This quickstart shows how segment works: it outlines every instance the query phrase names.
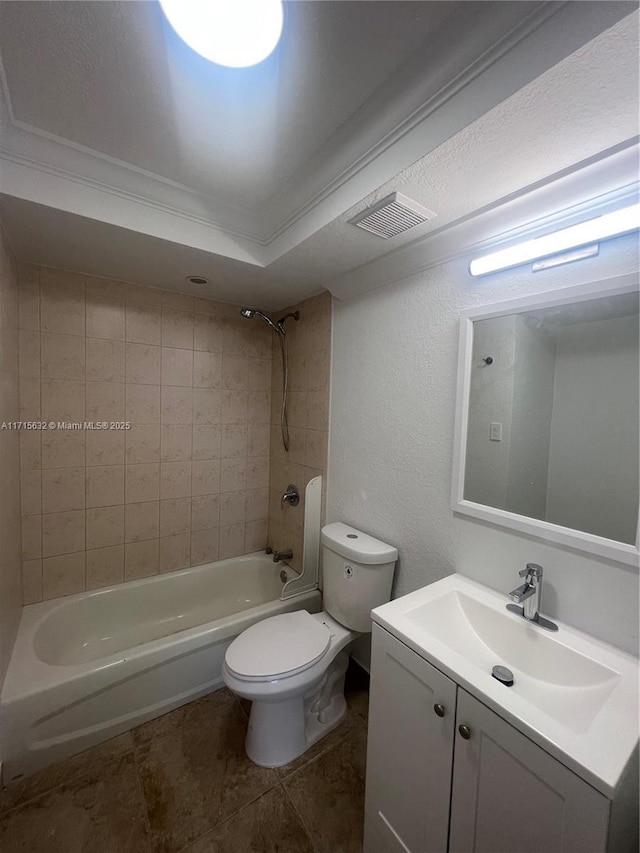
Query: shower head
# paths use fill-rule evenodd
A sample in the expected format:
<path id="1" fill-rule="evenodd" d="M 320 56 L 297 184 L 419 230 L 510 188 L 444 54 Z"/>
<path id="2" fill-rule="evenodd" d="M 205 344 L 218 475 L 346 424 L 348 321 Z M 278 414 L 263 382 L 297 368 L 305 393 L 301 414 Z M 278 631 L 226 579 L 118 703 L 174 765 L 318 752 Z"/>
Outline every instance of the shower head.
<path id="1" fill-rule="evenodd" d="M 283 327 L 279 324 L 274 323 L 265 313 L 257 309 L 245 307 L 240 310 L 242 316 L 250 320 L 256 316 L 258 316 L 265 322 L 279 335 L 284 336 L 285 334 Z"/>

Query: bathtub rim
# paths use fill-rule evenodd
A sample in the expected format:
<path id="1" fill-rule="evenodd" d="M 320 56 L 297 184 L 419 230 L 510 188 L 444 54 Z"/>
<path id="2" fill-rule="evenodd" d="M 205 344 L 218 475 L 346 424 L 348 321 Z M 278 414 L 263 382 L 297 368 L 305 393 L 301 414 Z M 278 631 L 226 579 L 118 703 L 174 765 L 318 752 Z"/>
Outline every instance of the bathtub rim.
<path id="1" fill-rule="evenodd" d="M 99 680 L 110 681 L 110 670 L 127 664 L 137 670 L 136 663 L 145 663 L 140 669 L 148 667 L 150 659 L 160 661 L 169 645 L 176 649 L 176 655 L 185 654 L 203 643 L 205 636 L 212 643 L 238 633 L 237 624 L 261 616 L 265 619 L 272 612 L 274 602 L 300 601 L 300 609 L 304 609 L 304 601 L 313 602 L 320 591 L 316 588 L 285 599 L 275 598 L 244 610 L 187 628 L 93 660 L 68 665 L 43 662 L 36 654 L 34 640 L 39 627 L 51 613 L 79 601 L 114 591 L 160 583 L 170 577 L 174 578 L 205 571 L 211 568 L 238 561 L 247 562 L 253 561 L 272 562 L 263 550 L 249 554 L 129 581 L 24 606 L 0 697 L 0 707 L 31 696 L 78 682 L 90 671 Z"/>

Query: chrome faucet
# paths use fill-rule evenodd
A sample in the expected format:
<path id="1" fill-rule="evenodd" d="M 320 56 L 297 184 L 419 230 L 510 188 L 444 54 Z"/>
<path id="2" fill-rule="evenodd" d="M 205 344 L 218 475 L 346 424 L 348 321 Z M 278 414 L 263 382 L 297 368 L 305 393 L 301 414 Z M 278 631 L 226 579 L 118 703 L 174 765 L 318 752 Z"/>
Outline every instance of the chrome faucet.
<path id="1" fill-rule="evenodd" d="M 282 560 L 288 560 L 292 559 L 293 555 L 291 548 L 284 551 L 274 551 L 273 561 L 277 563 Z"/>
<path id="2" fill-rule="evenodd" d="M 542 595 L 542 583 L 543 569 L 540 565 L 532 563 L 527 563 L 525 568 L 519 572 L 519 577 L 525 577 L 525 583 L 508 594 L 510 598 L 519 605 L 524 603 L 522 616 L 531 621 L 538 621 Z"/>
<path id="3" fill-rule="evenodd" d="M 300 500 L 299 492 L 297 488 L 294 484 L 288 485 L 286 490 L 281 496 L 281 505 L 287 502 L 292 506 L 297 506 Z"/>
<path id="4" fill-rule="evenodd" d="M 543 567 L 534 563 L 527 563 L 525 568 L 519 572 L 519 576 L 525 578 L 525 583 L 511 591 L 508 596 L 516 603 L 506 605 L 509 611 L 516 613 L 524 618 L 549 630 L 559 630 L 556 625 L 540 615 L 542 595 L 542 587 Z M 522 605 L 521 608 L 515 605 Z"/>

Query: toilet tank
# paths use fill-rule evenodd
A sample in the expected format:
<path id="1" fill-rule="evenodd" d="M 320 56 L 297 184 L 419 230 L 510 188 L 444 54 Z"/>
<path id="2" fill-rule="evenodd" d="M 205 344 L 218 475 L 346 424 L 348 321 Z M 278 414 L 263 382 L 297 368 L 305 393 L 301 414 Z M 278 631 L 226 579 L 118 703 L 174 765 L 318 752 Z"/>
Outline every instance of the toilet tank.
<path id="1" fill-rule="evenodd" d="M 343 523 L 337 522 L 325 526 L 320 534 L 323 553 L 323 609 L 344 626 L 362 633 L 371 631 L 371 610 L 390 600 L 394 570 L 398 554 L 397 549 Z"/>

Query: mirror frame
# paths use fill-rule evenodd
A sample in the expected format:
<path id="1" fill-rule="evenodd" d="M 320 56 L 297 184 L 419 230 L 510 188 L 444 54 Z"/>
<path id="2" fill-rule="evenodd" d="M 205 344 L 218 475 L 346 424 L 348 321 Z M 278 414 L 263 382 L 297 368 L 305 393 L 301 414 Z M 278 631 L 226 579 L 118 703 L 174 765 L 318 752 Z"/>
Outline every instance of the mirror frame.
<path id="1" fill-rule="evenodd" d="M 477 320 L 494 318 L 505 315 L 629 293 L 638 292 L 638 277 L 633 273 L 557 290 L 518 298 L 495 304 L 479 306 L 461 313 L 458 359 L 451 506 L 453 511 L 550 542 L 586 552 L 591 555 L 638 567 L 640 555 L 640 512 L 635 545 L 620 542 L 464 499 L 464 489 L 473 342 L 473 323 Z"/>

